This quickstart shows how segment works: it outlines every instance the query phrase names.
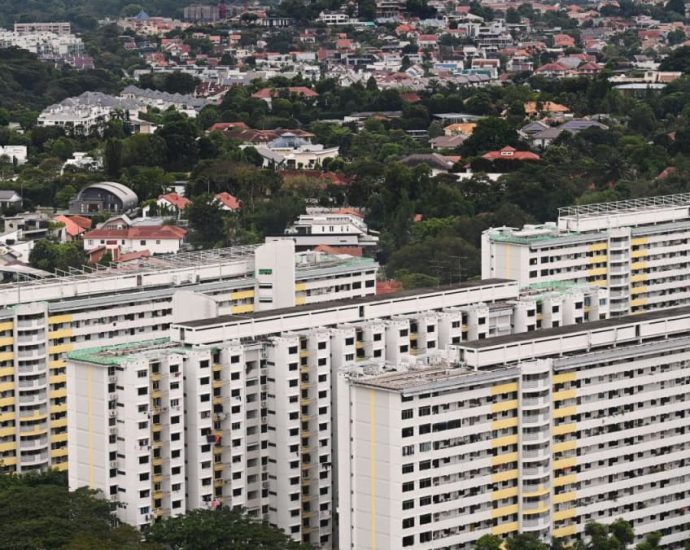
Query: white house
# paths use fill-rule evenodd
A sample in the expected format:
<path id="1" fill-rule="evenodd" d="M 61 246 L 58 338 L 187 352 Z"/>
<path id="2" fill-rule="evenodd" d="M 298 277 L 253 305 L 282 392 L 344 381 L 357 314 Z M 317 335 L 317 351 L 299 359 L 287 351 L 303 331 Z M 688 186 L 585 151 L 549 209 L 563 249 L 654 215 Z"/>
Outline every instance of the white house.
<path id="1" fill-rule="evenodd" d="M 108 251 L 133 252 L 148 251 L 152 254 L 167 254 L 178 253 L 188 230 L 177 226 L 170 225 L 152 226 L 140 225 L 116 229 L 100 228 L 86 233 L 83 238 L 85 252 L 90 253 L 104 246 Z"/>
<path id="2" fill-rule="evenodd" d="M 326 148 L 320 144 L 315 144 L 288 131 L 278 138 L 263 146 L 256 147 L 257 152 L 264 158 L 263 166 L 279 169 L 287 168 L 294 169 L 314 168 L 322 165 L 324 160 L 337 157 L 339 153 L 339 147 Z"/>
<path id="3" fill-rule="evenodd" d="M 298 219 L 286 230 L 284 235 L 267 237 L 267 241 L 286 239 L 294 240 L 296 248 L 312 248 L 319 245 L 327 245 L 335 247 L 374 247 L 378 242 L 377 232 L 370 231 L 361 216 L 349 210 L 344 209 L 338 211 L 299 215 Z"/>
<path id="4" fill-rule="evenodd" d="M 14 163 L 18 165 L 22 165 L 26 163 L 27 159 L 27 147 L 18 145 L 7 145 L 5 146 L 0 146 L 0 157 L 6 156 Z"/>

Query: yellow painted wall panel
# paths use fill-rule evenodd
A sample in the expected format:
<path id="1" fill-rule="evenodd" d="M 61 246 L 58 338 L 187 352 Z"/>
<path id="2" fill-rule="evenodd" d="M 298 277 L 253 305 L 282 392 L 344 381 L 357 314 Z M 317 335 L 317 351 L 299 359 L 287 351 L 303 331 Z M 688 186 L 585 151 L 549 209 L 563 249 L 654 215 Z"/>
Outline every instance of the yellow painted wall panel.
<path id="1" fill-rule="evenodd" d="M 576 423 L 569 423 L 567 424 L 561 424 L 553 427 L 552 432 L 554 436 L 570 434 L 576 431 Z"/>
<path id="2" fill-rule="evenodd" d="M 567 458 L 554 461 L 553 468 L 558 469 L 570 468 L 576 466 L 577 461 L 576 457 Z"/>
<path id="3" fill-rule="evenodd" d="M 509 393 L 518 391 L 518 382 L 512 382 L 493 386 L 491 388 L 491 394 L 492 396 L 504 393 Z"/>
<path id="4" fill-rule="evenodd" d="M 577 483 L 576 474 L 570 474 L 562 476 L 555 477 L 553 483 L 555 487 L 560 487 L 566 485 L 575 484 Z"/>
<path id="5" fill-rule="evenodd" d="M 564 407 L 554 410 L 553 414 L 554 418 L 563 418 L 568 416 L 572 416 L 577 414 L 577 406 L 570 406 L 568 407 Z"/>
<path id="6" fill-rule="evenodd" d="M 500 490 L 491 492 L 491 497 L 493 501 L 505 499 L 514 497 L 518 496 L 518 487 L 512 487 Z"/>
<path id="7" fill-rule="evenodd" d="M 509 470 L 504 472 L 499 472 L 491 475 L 491 483 L 497 483 L 510 480 L 517 479 L 518 475 L 518 470 Z"/>
<path id="8" fill-rule="evenodd" d="M 505 401 L 497 403 L 493 403 L 491 406 L 491 412 L 494 413 L 505 412 L 503 411 L 513 410 L 517 408 L 518 404 L 517 400 L 508 400 L 510 401 Z"/>
<path id="9" fill-rule="evenodd" d="M 572 491 L 564 493 L 554 495 L 553 500 L 554 504 L 558 504 L 562 503 L 569 502 L 576 500 L 576 491 Z"/>
<path id="10" fill-rule="evenodd" d="M 492 421 L 491 428 L 493 430 L 500 430 L 509 428 L 513 427 L 517 427 L 518 423 L 518 417 L 510 418 L 496 420 Z"/>
<path id="11" fill-rule="evenodd" d="M 73 319 L 73 314 L 62 314 L 60 315 L 48 316 L 48 324 L 52 324 L 71 323 Z"/>
<path id="12" fill-rule="evenodd" d="M 519 513 L 518 512 L 518 504 L 506 506 L 499 508 L 493 509 L 491 512 L 491 517 L 496 518 Z"/>
<path id="13" fill-rule="evenodd" d="M 564 390 L 553 393 L 553 401 L 560 401 L 570 399 L 575 399 L 577 396 L 577 392 L 575 389 Z"/>
<path id="14" fill-rule="evenodd" d="M 492 466 L 496 466 L 512 462 L 516 462 L 518 459 L 518 452 L 508 453 L 492 457 Z"/>
<path id="15" fill-rule="evenodd" d="M 553 384 L 571 382 L 576 381 L 577 377 L 577 372 L 573 371 L 568 372 L 560 373 L 553 375 L 552 380 Z"/>
<path id="16" fill-rule="evenodd" d="M 563 452 L 572 450 L 576 449 L 577 445 L 576 440 L 568 440 L 570 441 L 565 441 L 553 444 L 553 452 Z"/>
<path id="17" fill-rule="evenodd" d="M 557 521 L 567 519 L 574 518 L 577 514 L 575 507 L 570 509 L 563 510 L 553 513 L 553 521 Z"/>
<path id="18" fill-rule="evenodd" d="M 490 532 L 495 535 L 500 535 L 519 531 L 518 530 L 518 522 L 512 522 L 510 523 L 506 523 L 492 527 Z"/>
<path id="19" fill-rule="evenodd" d="M 517 444 L 518 440 L 518 435 L 510 435 L 494 439 L 491 442 L 493 448 L 501 447 L 504 446 Z"/>
<path id="20" fill-rule="evenodd" d="M 570 536 L 577 534 L 577 525 L 567 525 L 569 526 L 562 527 L 554 530 L 552 535 L 556 538 L 560 538 Z"/>

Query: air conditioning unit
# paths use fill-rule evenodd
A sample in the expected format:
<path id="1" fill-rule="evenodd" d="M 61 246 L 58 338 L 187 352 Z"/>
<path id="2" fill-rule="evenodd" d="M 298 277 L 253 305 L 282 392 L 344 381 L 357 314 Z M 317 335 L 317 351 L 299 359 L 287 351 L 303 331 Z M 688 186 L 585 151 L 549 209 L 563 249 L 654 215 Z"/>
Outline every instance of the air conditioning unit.
<path id="1" fill-rule="evenodd" d="M 266 416 L 262 416 L 261 418 L 261 422 L 264 424 L 268 422 L 268 417 Z"/>
<path id="2" fill-rule="evenodd" d="M 116 435 L 118 431 L 117 428 L 118 427 L 111 427 L 109 431 L 110 435 Z"/>
<path id="3" fill-rule="evenodd" d="M 110 461 L 110 468 L 112 469 L 116 469 L 118 466 L 118 461 L 116 460 L 112 461 Z"/>
<path id="4" fill-rule="evenodd" d="M 264 481 L 263 483 L 262 481 L 262 488 L 265 489 L 269 489 L 270 487 L 270 483 L 268 481 Z"/>
<path id="5" fill-rule="evenodd" d="M 116 417 L 117 415 L 117 410 L 110 410 L 109 414 L 111 418 L 112 417 Z"/>

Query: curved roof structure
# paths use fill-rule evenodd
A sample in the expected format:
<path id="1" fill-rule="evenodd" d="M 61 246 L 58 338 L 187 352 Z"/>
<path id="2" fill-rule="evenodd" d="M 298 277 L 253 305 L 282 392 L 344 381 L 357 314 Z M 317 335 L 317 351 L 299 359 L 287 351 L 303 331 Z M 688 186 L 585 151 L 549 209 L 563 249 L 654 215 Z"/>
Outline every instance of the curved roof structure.
<path id="1" fill-rule="evenodd" d="M 77 199 L 81 198 L 86 191 L 90 189 L 96 189 L 109 192 L 116 197 L 122 202 L 122 206 L 125 211 L 136 207 L 139 201 L 137 195 L 129 188 L 121 183 L 105 181 L 103 182 L 93 183 L 83 188 L 79 193 Z"/>

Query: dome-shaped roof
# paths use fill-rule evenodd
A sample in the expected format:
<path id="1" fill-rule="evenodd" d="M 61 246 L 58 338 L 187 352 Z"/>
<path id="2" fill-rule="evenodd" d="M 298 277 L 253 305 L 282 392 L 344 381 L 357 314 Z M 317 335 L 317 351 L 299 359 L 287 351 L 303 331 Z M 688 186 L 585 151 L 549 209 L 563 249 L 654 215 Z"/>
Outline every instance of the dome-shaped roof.
<path id="1" fill-rule="evenodd" d="M 137 195 L 129 188 L 121 183 L 105 181 L 88 185 L 80 191 L 78 198 L 80 198 L 87 190 L 92 189 L 109 192 L 121 201 L 123 210 L 128 210 L 137 207 L 139 201 Z"/>

